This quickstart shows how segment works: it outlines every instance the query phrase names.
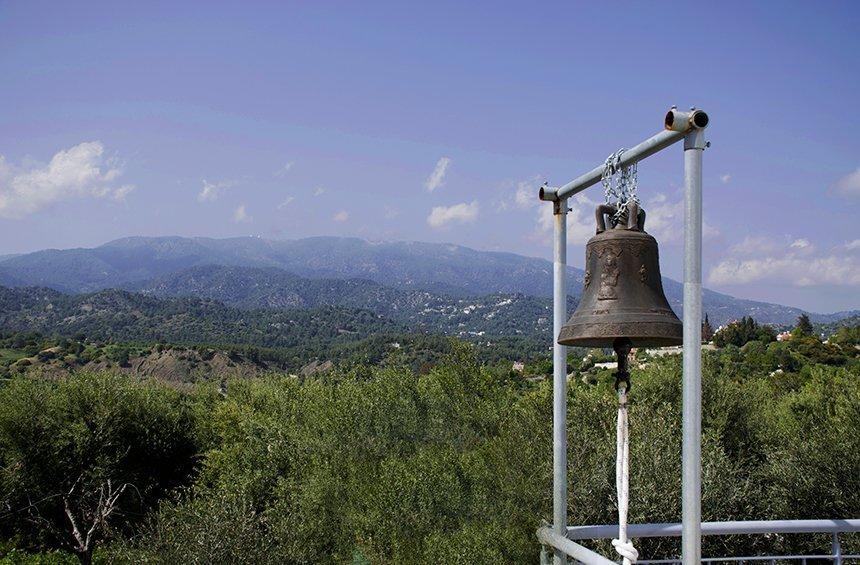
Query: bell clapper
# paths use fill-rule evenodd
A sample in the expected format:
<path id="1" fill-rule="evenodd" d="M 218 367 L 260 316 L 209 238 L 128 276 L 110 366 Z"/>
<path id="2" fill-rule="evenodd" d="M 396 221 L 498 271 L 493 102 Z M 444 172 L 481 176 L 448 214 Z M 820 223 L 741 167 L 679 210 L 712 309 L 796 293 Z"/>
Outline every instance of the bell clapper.
<path id="1" fill-rule="evenodd" d="M 617 371 L 615 374 L 615 389 L 618 390 L 623 385 L 626 391 L 629 391 L 631 387 L 628 360 L 629 354 L 632 347 L 632 343 L 630 339 L 626 338 L 616 338 L 613 342 L 613 348 L 616 354 L 617 360 Z"/>

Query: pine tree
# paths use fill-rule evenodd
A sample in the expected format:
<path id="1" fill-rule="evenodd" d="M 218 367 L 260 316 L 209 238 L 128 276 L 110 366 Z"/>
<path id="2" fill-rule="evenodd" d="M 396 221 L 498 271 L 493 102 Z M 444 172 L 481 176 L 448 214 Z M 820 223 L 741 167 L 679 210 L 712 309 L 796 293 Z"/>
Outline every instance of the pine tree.
<path id="1" fill-rule="evenodd" d="M 712 327 L 709 321 L 708 314 L 706 313 L 704 321 L 702 325 L 701 333 L 702 343 L 709 343 L 713 338 L 714 332 Z"/>
<path id="2" fill-rule="evenodd" d="M 797 324 L 793 333 L 798 336 L 810 336 L 814 334 L 814 329 L 808 316 L 805 312 L 799 316 L 797 320 Z"/>

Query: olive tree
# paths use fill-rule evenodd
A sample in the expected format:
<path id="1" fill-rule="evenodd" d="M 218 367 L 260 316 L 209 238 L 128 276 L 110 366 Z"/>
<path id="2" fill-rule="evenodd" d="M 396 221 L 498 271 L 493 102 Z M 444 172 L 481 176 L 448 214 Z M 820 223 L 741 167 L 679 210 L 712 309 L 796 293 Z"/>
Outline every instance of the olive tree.
<path id="1" fill-rule="evenodd" d="M 120 376 L 79 374 L 63 380 L 17 379 L 0 390 L 0 500 L 4 517 L 0 522 L 0 532 L 8 537 L 17 536 L 36 548 L 63 548 L 74 552 L 82 563 L 90 563 L 96 546 L 111 535 L 118 525 L 128 523 L 144 513 L 166 491 L 188 479 L 193 463 L 192 427 L 183 399 L 179 393 L 163 385 L 136 381 Z"/>

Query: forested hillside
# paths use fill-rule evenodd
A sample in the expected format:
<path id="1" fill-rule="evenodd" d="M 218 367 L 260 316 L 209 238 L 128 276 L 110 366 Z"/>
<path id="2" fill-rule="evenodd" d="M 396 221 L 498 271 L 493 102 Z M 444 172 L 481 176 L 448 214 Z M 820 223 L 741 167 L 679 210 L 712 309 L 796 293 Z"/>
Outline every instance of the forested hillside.
<path id="1" fill-rule="evenodd" d="M 47 250 L 0 259 L 0 284 L 7 286 L 43 286 L 70 293 L 85 293 L 110 288 L 145 289 L 161 295 L 211 297 L 242 308 L 299 307 L 307 301 L 343 306 L 369 308 L 389 316 L 385 303 L 391 296 L 395 305 L 456 306 L 461 299 L 479 300 L 497 294 L 524 296 L 539 304 L 547 304 L 552 292 L 552 264 L 547 260 L 508 253 L 486 252 L 455 245 L 408 242 L 374 243 L 359 239 L 327 237 L 296 240 L 269 240 L 258 238 L 213 239 L 169 237 L 153 238 L 133 237 L 114 241 L 92 249 Z M 798 308 L 741 299 L 704 289 L 703 304 L 715 325 L 750 315 L 763 323 L 790 324 L 803 312 Z M 680 315 L 683 295 L 681 283 L 664 277 L 664 289 L 671 305 Z M 583 272 L 571 266 L 568 270 L 568 293 L 576 300 L 581 290 Z M 828 323 L 852 315 L 852 311 L 832 314 L 811 314 L 814 322 Z M 523 316 L 516 324 L 527 325 L 533 320 Z"/>
<path id="2" fill-rule="evenodd" d="M 488 296 L 485 301 L 470 301 L 464 306 L 423 312 L 416 323 L 414 312 L 392 319 L 364 309 L 322 305 L 304 309 L 260 309 L 246 310 L 228 306 L 216 301 L 196 298 L 162 298 L 124 291 L 109 290 L 91 294 L 68 295 L 44 288 L 0 288 L 0 332 L 37 333 L 44 336 L 88 339 L 95 342 L 203 346 L 242 352 L 255 351 L 255 355 L 278 368 L 294 371 L 312 361 L 347 360 L 378 361 L 397 344 L 430 341 L 445 350 L 446 334 L 460 336 L 475 343 L 483 360 L 511 359 L 526 360 L 544 356 L 549 348 L 548 321 L 544 306 L 527 297 Z M 530 325 L 518 326 L 525 312 L 531 317 Z"/>
<path id="3" fill-rule="evenodd" d="M 110 290 L 86 295 L 67 295 L 48 289 L 0 289 L 0 329 L 7 331 L 33 331 L 49 335 L 72 336 L 79 334 L 98 340 L 191 344 L 204 343 L 248 344 L 266 347 L 294 348 L 298 350 L 329 347 L 337 343 L 356 340 L 375 333 L 398 332 L 401 328 L 395 323 L 365 310 L 337 307 L 297 310 L 261 310 L 247 311 L 229 307 L 215 301 L 192 298 L 159 299 L 125 291 Z"/>

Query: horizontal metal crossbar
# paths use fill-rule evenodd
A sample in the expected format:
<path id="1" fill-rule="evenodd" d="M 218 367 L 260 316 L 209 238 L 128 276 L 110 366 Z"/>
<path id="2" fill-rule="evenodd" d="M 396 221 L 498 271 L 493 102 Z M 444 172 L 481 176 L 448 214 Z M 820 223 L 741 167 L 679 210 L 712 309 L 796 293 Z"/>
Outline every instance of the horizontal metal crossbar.
<path id="1" fill-rule="evenodd" d="M 540 542 L 545 545 L 561 551 L 568 556 L 588 565 L 616 565 L 615 562 L 604 557 L 556 533 L 550 527 L 542 527 L 537 532 L 537 536 Z"/>
<path id="2" fill-rule="evenodd" d="M 703 522 L 700 527 L 703 535 L 762 534 L 767 533 L 836 533 L 860 531 L 860 519 L 827 519 L 823 520 L 790 520 Z M 682 527 L 681 523 L 659 523 L 655 524 L 646 524 L 628 525 L 628 536 L 632 538 L 653 537 L 676 537 L 681 535 Z M 573 540 L 594 539 L 608 539 L 617 535 L 618 525 L 597 525 L 595 526 L 580 526 L 568 527 L 568 538 Z"/>
<path id="3" fill-rule="evenodd" d="M 785 534 L 830 533 L 834 537 L 833 553 L 818 555 L 781 555 L 730 557 L 710 557 L 701 559 L 702 563 L 763 561 L 774 562 L 778 560 L 799 561 L 804 564 L 809 559 L 820 559 L 831 560 L 835 563 L 842 563 L 847 559 L 860 559 L 860 555 L 845 555 L 840 553 L 838 535 L 839 533 L 860 532 L 860 519 L 820 519 L 814 520 L 727 521 L 723 522 L 702 522 L 701 527 L 701 535 L 749 535 L 773 533 Z M 577 543 L 572 540 L 599 539 L 607 539 L 615 537 L 618 532 L 618 525 L 569 526 L 567 538 L 557 534 L 549 527 L 540 528 L 537 533 L 541 543 L 560 551 L 582 563 L 589 565 L 608 565 L 615 562 Z M 682 535 L 682 524 L 678 523 L 634 524 L 628 526 L 628 535 L 631 539 L 650 537 L 678 537 Z M 669 564 L 682 563 L 681 558 L 667 559 L 639 560 L 643 564 Z"/>
<path id="4" fill-rule="evenodd" d="M 685 138 L 685 133 L 674 131 L 662 131 L 621 154 L 620 167 L 626 167 L 638 162 Z M 543 187 L 539 195 L 542 200 L 555 201 L 562 200 L 583 191 L 601 180 L 605 166 L 601 165 L 558 188 Z"/>
<path id="5" fill-rule="evenodd" d="M 757 556 L 727 557 L 701 558 L 702 563 L 731 562 L 764 561 L 772 562 L 771 561 L 787 560 L 804 562 L 807 560 L 836 560 L 837 556 L 829 554 L 821 554 L 817 555 L 779 555 Z M 682 563 L 682 559 L 664 559 L 660 560 L 637 560 L 637 564 L 650 565 L 665 564 L 669 565 Z M 843 555 L 839 557 L 843 560 L 850 559 L 859 559 L 860 555 Z"/>

